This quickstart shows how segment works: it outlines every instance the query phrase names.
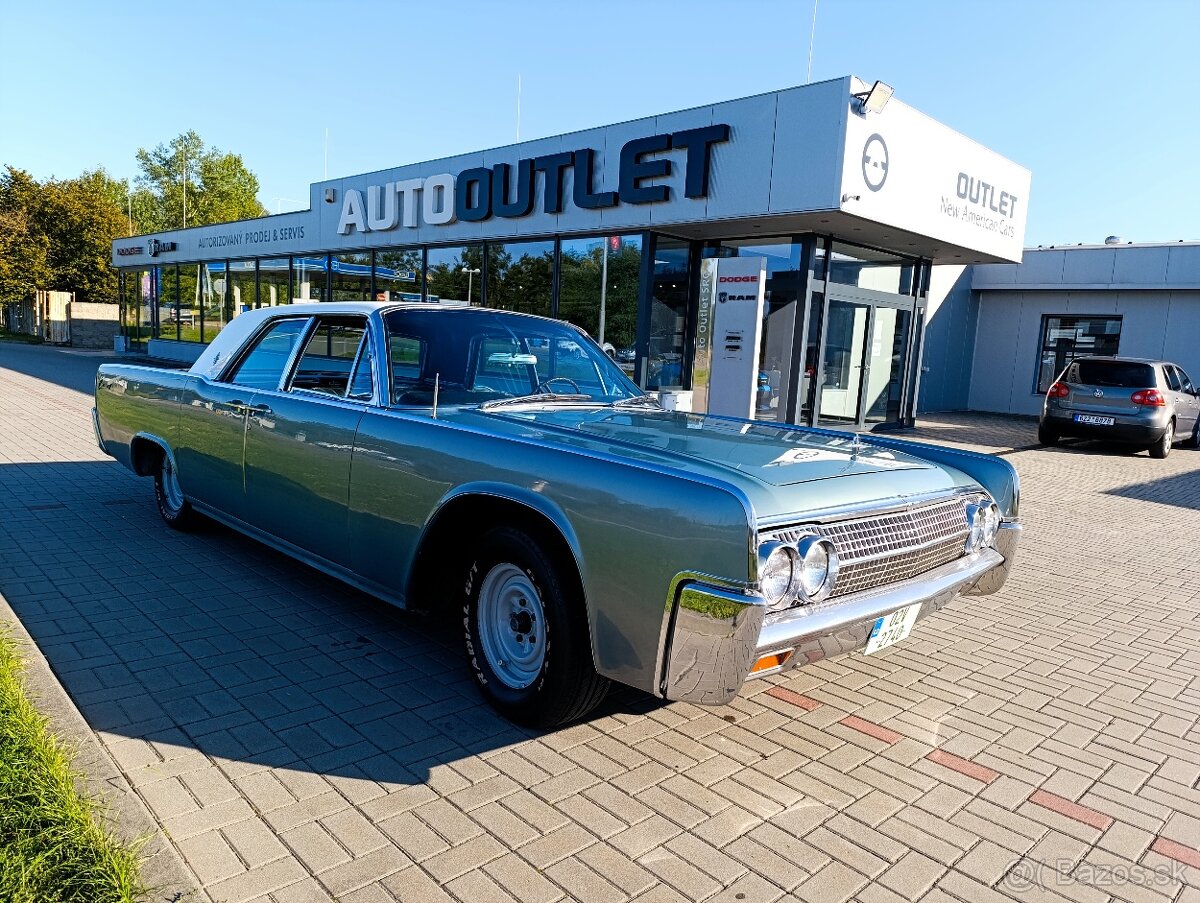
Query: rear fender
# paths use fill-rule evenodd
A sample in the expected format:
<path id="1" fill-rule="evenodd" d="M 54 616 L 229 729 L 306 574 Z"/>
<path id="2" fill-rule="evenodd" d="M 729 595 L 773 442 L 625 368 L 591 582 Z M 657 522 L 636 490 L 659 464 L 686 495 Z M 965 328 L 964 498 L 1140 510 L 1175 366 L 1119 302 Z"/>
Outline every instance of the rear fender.
<path id="1" fill-rule="evenodd" d="M 138 476 L 153 476 L 156 472 L 155 465 L 157 458 L 151 454 L 151 447 L 157 448 L 171 463 L 172 468 L 177 471 L 175 456 L 169 444 L 162 437 L 146 432 L 138 432 L 131 441 L 129 466 Z"/>

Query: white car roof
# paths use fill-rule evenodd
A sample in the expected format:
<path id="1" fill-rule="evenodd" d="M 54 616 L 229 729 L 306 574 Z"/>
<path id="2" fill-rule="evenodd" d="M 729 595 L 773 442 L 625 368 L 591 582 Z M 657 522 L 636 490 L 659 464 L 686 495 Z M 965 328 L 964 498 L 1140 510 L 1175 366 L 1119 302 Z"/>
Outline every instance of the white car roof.
<path id="1" fill-rule="evenodd" d="M 374 312 L 401 309 L 429 311 L 493 311 L 510 315 L 547 319 L 536 315 L 456 304 L 445 304 L 421 302 L 398 302 L 355 301 L 351 302 L 304 302 L 265 307 L 246 311 L 233 318 L 205 349 L 190 369 L 192 373 L 210 375 L 222 368 L 243 344 L 250 335 L 254 334 L 265 320 L 272 317 L 297 316 L 307 317 L 346 314 L 370 315 Z M 554 321 L 576 329 L 564 321 Z"/>

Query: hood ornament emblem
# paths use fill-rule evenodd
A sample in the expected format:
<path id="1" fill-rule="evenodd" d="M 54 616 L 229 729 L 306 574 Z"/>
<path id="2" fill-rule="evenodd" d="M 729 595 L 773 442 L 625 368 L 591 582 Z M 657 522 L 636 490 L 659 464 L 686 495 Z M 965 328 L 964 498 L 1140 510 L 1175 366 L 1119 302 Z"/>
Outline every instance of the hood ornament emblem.
<path id="1" fill-rule="evenodd" d="M 1102 389 L 1098 388 L 1094 390 L 1094 397 L 1101 398 L 1099 397 L 1104 397 L 1104 393 Z"/>
<path id="2" fill-rule="evenodd" d="M 851 445 L 851 459 L 854 460 L 858 458 L 864 447 L 860 436 L 857 432 L 854 433 Z"/>

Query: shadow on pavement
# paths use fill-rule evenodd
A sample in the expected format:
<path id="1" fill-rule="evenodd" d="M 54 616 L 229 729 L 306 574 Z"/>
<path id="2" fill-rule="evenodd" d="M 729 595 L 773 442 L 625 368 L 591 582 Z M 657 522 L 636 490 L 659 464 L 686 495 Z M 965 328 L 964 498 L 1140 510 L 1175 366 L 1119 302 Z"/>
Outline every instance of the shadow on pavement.
<path id="1" fill-rule="evenodd" d="M 100 353 L 85 353 L 51 346 L 5 341 L 0 341 L 0 368 L 6 369 L 90 395 L 94 392 L 96 370 L 100 364 L 122 360 L 119 356 Z"/>
<path id="2" fill-rule="evenodd" d="M 467 670 L 454 626 L 402 612 L 219 525 L 209 523 L 189 535 L 162 526 L 153 505 L 151 481 L 135 478 L 112 461 L 0 465 L 0 588 L 94 730 L 190 748 L 221 758 L 401 784 L 425 782 L 432 767 L 526 739 L 534 734 L 504 720 L 483 703 Z M 619 688 L 605 703 L 600 714 L 647 712 L 663 703 L 643 694 Z"/>
<path id="3" fill-rule="evenodd" d="M 94 393 L 96 370 L 103 363 L 143 364 L 163 368 L 182 368 L 186 365 L 133 355 L 122 356 L 108 353 L 10 341 L 0 341 L 0 369 L 6 369 L 89 395 Z"/>
<path id="4" fill-rule="evenodd" d="M 1188 509 L 1200 510 L 1200 452 L 1193 449 L 1174 449 L 1168 459 L 1173 459 L 1177 455 L 1194 455 L 1195 468 L 1189 471 L 1112 489 L 1106 490 L 1105 494 L 1118 497 L 1146 501 Z"/>

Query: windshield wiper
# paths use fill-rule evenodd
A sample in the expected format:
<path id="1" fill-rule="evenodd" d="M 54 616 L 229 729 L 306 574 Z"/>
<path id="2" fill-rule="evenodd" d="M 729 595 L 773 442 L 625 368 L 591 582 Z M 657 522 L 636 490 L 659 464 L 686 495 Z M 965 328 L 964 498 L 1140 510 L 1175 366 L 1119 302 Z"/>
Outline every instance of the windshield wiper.
<path id="1" fill-rule="evenodd" d="M 662 409 L 661 403 L 656 400 L 650 395 L 641 395 L 617 400 L 611 403 L 610 407 L 631 407 L 635 406 L 644 407 L 651 407 L 657 409 Z"/>
<path id="2" fill-rule="evenodd" d="M 488 410 L 493 408 L 526 403 L 534 403 L 544 401 L 592 401 L 591 396 L 580 394 L 564 394 L 549 392 L 527 394 L 486 402 L 480 405 L 480 410 Z"/>

